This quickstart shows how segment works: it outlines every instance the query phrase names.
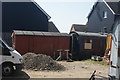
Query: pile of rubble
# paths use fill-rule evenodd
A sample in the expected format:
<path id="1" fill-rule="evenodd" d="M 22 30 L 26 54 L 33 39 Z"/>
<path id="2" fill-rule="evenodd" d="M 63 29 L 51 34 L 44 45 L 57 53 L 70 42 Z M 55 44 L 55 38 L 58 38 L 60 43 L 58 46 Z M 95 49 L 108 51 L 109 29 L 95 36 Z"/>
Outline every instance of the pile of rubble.
<path id="1" fill-rule="evenodd" d="M 59 69 L 59 71 L 61 70 L 65 70 L 65 67 L 55 61 L 49 56 L 41 54 L 29 53 L 25 53 L 27 54 L 23 55 L 24 61 L 23 59 L 24 64 L 24 68 L 26 69 L 37 70 L 35 71 L 44 70 L 58 71 Z"/>

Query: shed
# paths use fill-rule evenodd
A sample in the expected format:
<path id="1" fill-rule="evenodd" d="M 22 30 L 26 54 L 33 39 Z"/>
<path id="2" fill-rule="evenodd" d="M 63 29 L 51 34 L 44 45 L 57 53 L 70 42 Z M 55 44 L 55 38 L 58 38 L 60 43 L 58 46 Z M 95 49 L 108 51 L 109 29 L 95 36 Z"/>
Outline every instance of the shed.
<path id="1" fill-rule="evenodd" d="M 59 52 L 57 52 L 61 50 L 61 55 L 62 53 L 63 58 L 66 58 L 66 54 L 65 50 L 69 50 L 69 48 L 70 36 L 66 33 L 51 32 L 47 32 L 33 31 L 22 31 L 14 30 L 12 36 L 12 41 L 13 45 L 12 43 L 14 49 L 18 50 L 22 55 L 28 52 L 33 52 L 39 54 L 45 54 L 50 56 L 54 58 L 57 58 L 59 56 Z"/>
<path id="2" fill-rule="evenodd" d="M 71 33 L 72 38 L 71 36 L 71 39 L 70 52 L 71 52 L 73 56 L 73 59 L 81 60 L 86 59 L 90 59 L 92 55 L 99 56 L 104 56 L 105 51 L 106 47 L 106 35 L 98 34 L 100 33 L 95 33 L 81 32 L 75 32 Z"/>

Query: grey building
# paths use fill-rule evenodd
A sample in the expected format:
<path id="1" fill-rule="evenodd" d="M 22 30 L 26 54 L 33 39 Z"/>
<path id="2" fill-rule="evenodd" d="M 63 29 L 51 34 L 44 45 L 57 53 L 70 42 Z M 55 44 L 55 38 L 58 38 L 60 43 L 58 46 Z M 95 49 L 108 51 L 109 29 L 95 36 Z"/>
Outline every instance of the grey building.
<path id="1" fill-rule="evenodd" d="M 29 0 L 26 1 L 28 2 L 0 2 L 2 10 L 2 36 L 5 41 L 7 41 L 7 44 L 8 42 L 10 46 L 11 44 L 11 34 L 13 30 L 20 30 L 35 31 L 43 31 L 48 32 L 48 26 L 49 22 L 48 21 L 51 17 L 35 2 L 31 0 L 27 1 Z M 25 1 L 27 0 L 23 0 Z"/>
<path id="2" fill-rule="evenodd" d="M 120 2 L 119 1 L 117 2 L 106 2 L 109 0 L 98 0 L 93 6 L 93 7 L 91 11 L 88 16 L 88 21 L 87 26 L 88 24 L 87 31 L 90 32 L 95 32 L 96 33 L 101 32 L 110 33 L 112 31 L 111 27 L 113 26 L 115 19 L 116 15 L 120 13 Z"/>

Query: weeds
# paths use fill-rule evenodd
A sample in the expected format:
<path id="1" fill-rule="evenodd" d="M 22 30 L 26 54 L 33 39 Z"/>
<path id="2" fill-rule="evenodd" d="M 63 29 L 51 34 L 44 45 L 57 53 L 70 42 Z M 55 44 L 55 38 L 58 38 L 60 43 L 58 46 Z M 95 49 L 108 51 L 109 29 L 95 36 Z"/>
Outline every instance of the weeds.
<path id="1" fill-rule="evenodd" d="M 102 61 L 96 61 L 89 59 L 85 60 L 80 61 L 82 62 L 87 62 L 87 64 L 95 64 L 106 65 L 104 66 L 108 65 L 104 62 Z"/>

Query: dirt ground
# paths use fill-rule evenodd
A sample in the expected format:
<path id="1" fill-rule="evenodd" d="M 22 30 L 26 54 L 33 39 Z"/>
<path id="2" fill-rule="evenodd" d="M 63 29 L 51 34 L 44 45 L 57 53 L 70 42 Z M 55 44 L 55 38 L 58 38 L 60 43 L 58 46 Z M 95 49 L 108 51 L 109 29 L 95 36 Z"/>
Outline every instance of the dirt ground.
<path id="1" fill-rule="evenodd" d="M 94 64 L 88 61 L 84 61 L 86 62 L 82 61 L 67 62 L 65 61 L 60 61 L 57 63 L 59 63 L 65 66 L 66 68 L 66 70 L 64 71 L 37 71 L 27 70 L 23 69 L 23 72 L 27 73 L 30 77 L 31 78 L 90 78 L 90 77 L 95 69 L 97 71 L 96 74 L 99 75 L 109 77 L 107 76 L 108 74 L 109 66 L 105 65 L 98 64 Z"/>

